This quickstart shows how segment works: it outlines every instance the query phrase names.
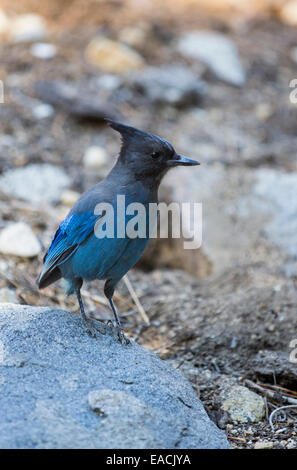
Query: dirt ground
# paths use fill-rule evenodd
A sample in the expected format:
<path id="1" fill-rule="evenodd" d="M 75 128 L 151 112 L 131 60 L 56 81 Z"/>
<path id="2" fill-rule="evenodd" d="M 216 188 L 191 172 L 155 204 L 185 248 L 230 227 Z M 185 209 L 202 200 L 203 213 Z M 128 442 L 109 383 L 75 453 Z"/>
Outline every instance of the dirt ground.
<path id="1" fill-rule="evenodd" d="M 226 34 L 236 45 L 248 77 L 243 88 L 236 88 L 217 79 L 203 66 L 188 65 L 209 85 L 198 115 L 192 109 L 157 107 L 134 93 L 125 101 L 110 98 L 118 116 L 137 126 L 168 138 L 184 153 L 200 160 L 209 173 L 222 172 L 227 185 L 219 190 L 213 188 L 204 218 L 218 220 L 216 215 L 248 193 L 252 179 L 258 170 L 266 169 L 294 175 L 297 170 L 296 147 L 297 108 L 290 105 L 288 84 L 296 75 L 296 61 L 292 60 L 291 49 L 297 46 L 296 28 L 284 24 L 270 11 L 258 16 L 240 17 L 231 22 L 222 15 L 197 14 L 193 20 L 193 6 L 181 7 L 179 15 L 161 9 L 153 15 L 148 11 L 143 17 L 130 8 L 124 8 L 121 1 L 103 2 L 99 13 L 92 2 L 57 2 L 0 2 L 5 11 L 15 13 L 35 11 L 48 19 L 51 42 L 57 46 L 57 55 L 48 62 L 31 57 L 28 43 L 11 44 L 3 38 L 0 47 L 0 77 L 5 83 L 5 103 L 0 105 L 0 134 L 13 136 L 13 144 L 0 151 L 0 172 L 34 163 L 48 163 L 61 166 L 72 180 L 71 190 L 81 193 L 104 176 L 89 171 L 82 165 L 85 149 L 94 142 L 106 147 L 109 155 L 116 156 L 120 142 L 103 122 L 78 118 L 59 108 L 47 119 L 36 119 L 32 113 L 32 104 L 36 96 L 34 85 L 39 80 L 68 80 L 87 92 L 92 90 L 92 80 L 101 74 L 84 59 L 85 48 L 96 32 L 117 40 L 122 27 L 132 24 L 145 30 L 147 40 L 138 47 L 147 64 L 159 66 L 174 61 L 189 62 L 180 57 L 174 48 L 174 41 L 182 31 L 204 27 Z M 290 340 L 296 338 L 297 316 L 297 278 L 296 257 L 273 243 L 261 228 L 261 221 L 251 222 L 254 232 L 249 235 L 235 217 L 230 216 L 239 240 L 235 241 L 228 234 L 229 226 L 224 226 L 226 243 L 219 226 L 209 248 L 185 254 L 173 240 L 155 241 L 129 276 L 139 299 L 150 319 L 151 325 L 145 326 L 124 283 L 120 285 L 115 298 L 120 310 L 128 334 L 182 371 L 192 383 L 212 419 L 226 432 L 232 447 L 253 448 L 255 443 L 264 441 L 272 448 L 295 448 L 297 444 L 296 410 L 289 410 L 275 418 L 273 431 L 268 420 L 270 413 L 279 406 L 297 402 L 297 366 L 288 360 Z M 39 293 L 34 282 L 42 262 L 42 254 L 32 260 L 0 255 L 0 287 L 12 288 L 20 303 L 58 306 L 76 314 L 78 309 L 75 298 L 66 298 L 59 284 Z M 31 226 L 43 245 L 47 246 L 56 228 L 70 208 L 59 202 L 55 205 L 39 207 L 0 194 L 0 229 L 4 228 L 8 222 L 23 220 Z M 221 408 L 221 400 L 225 389 L 236 384 L 243 385 L 262 396 L 266 403 L 266 417 L 259 423 L 235 424 Z M 100 283 L 90 283 L 83 291 L 89 311 L 95 318 L 109 318 L 110 313 L 105 305 Z M 162 197 L 169 200 L 174 192 L 170 180 L 162 189 Z M 199 172 L 197 172 L 197 192 L 199 196 Z"/>

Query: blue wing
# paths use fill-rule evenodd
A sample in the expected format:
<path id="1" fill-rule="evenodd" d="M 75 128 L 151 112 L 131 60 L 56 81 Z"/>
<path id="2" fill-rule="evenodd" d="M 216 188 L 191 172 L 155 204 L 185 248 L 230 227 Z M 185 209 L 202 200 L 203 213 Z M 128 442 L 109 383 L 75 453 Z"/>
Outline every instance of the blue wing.
<path id="1" fill-rule="evenodd" d="M 44 258 L 44 265 L 38 281 L 40 285 L 44 278 L 58 266 L 72 256 L 82 242 L 86 240 L 89 235 L 93 232 L 95 224 L 99 216 L 92 213 L 72 214 L 74 213 L 68 215 L 66 219 L 61 223 L 55 234 L 51 244 Z"/>

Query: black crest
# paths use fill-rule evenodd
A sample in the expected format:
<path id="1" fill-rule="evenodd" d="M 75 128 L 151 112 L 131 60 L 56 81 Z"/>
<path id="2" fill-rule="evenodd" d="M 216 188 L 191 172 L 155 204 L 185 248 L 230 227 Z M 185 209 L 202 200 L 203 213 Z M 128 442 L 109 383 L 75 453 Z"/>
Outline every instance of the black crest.
<path id="1" fill-rule="evenodd" d="M 140 137 L 138 138 L 143 138 L 146 136 L 150 135 L 136 128 L 108 119 L 106 119 L 106 120 L 110 127 L 120 133 L 124 141 L 125 141 L 129 139 Z"/>

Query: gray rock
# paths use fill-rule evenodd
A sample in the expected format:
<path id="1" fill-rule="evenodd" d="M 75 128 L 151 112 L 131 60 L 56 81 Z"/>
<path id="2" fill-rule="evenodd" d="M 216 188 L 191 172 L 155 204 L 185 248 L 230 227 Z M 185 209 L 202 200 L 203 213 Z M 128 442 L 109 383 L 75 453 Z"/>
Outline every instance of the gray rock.
<path id="1" fill-rule="evenodd" d="M 259 203 L 265 201 L 267 211 L 271 214 L 271 218 L 265 228 L 266 235 L 275 243 L 286 251 L 290 255 L 297 257 L 297 251 L 296 237 L 297 229 L 297 172 L 288 173 L 272 169 L 263 168 L 257 171 L 257 181 L 253 189 L 254 194 Z"/>
<path id="2" fill-rule="evenodd" d="M 170 65 L 161 67 L 147 67 L 144 71 L 131 73 L 128 80 L 140 91 L 146 94 L 150 101 L 162 104 L 167 104 L 175 106 L 192 106 L 200 103 L 202 98 L 206 92 L 206 84 L 197 78 L 189 67 L 178 65 Z"/>
<path id="3" fill-rule="evenodd" d="M 171 191 L 170 199 L 179 202 L 195 201 L 203 203 L 203 213 L 208 215 L 203 218 L 203 233 L 202 250 L 213 264 L 213 272 L 217 273 L 236 265 L 249 262 L 264 262 L 266 266 L 276 263 L 280 265 L 287 260 L 288 255 L 294 259 L 297 255 L 296 233 L 297 229 L 297 172 L 286 173 L 280 170 L 265 168 L 248 169 L 232 168 L 227 169 L 219 165 L 201 165 L 198 170 L 189 174 L 186 168 L 180 168 L 167 174 L 164 182 Z M 201 226 L 198 219 L 196 231 L 198 234 Z M 215 230 L 219 224 L 220 231 Z M 198 155 L 197 160 L 203 161 Z M 177 177 L 180 184 L 176 185 Z M 184 153 L 189 154 L 186 149 Z"/>
<path id="4" fill-rule="evenodd" d="M 227 448 L 228 444 L 225 436 L 208 417 L 197 395 L 181 374 L 150 352 L 134 343 L 128 346 L 122 346 L 109 336 L 98 335 L 97 340 L 88 336 L 83 329 L 80 318 L 64 311 L 3 303 L 0 307 L 0 388 L 0 448 Z"/>
<path id="5" fill-rule="evenodd" d="M 245 73 L 239 59 L 236 47 L 231 40 L 222 35 L 209 32 L 200 32 L 185 33 L 178 41 L 177 48 L 180 53 L 187 57 L 201 61 L 208 65 L 211 70 L 215 73 L 218 78 L 236 86 L 243 86 L 245 82 Z"/>
<path id="6" fill-rule="evenodd" d="M 33 203 L 55 202 L 59 200 L 64 189 L 69 187 L 71 182 L 67 174 L 60 168 L 56 166 L 48 164 L 32 164 L 25 167 L 13 169 L 6 172 L 0 179 L 0 189 L 7 194 Z"/>
<path id="7" fill-rule="evenodd" d="M 113 107 L 103 99 L 103 97 L 96 94 L 87 88 L 87 85 L 83 84 L 79 86 L 74 83 L 59 81 L 39 81 L 35 83 L 35 93 L 44 102 L 61 109 L 80 119 L 103 120 L 107 118 L 115 119 L 118 115 Z"/>

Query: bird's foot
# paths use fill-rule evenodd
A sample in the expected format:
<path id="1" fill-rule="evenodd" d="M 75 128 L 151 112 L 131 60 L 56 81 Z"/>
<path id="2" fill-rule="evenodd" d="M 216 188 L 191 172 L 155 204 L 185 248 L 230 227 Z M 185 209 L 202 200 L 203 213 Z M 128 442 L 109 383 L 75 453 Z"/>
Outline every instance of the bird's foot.
<path id="1" fill-rule="evenodd" d="M 115 325 L 110 319 L 107 324 L 109 327 L 111 331 L 113 337 L 117 340 L 123 345 L 127 345 L 131 343 L 130 342 L 129 338 L 125 336 L 121 327 L 117 325 Z"/>
<path id="2" fill-rule="evenodd" d="M 83 324 L 84 328 L 88 335 L 94 338 L 96 338 L 97 337 L 96 332 L 96 328 L 94 327 L 93 322 L 89 319 L 83 319 Z"/>
<path id="3" fill-rule="evenodd" d="M 85 330 L 89 335 L 96 338 L 96 331 L 104 335 L 108 334 L 118 341 L 123 345 L 127 345 L 130 344 L 130 340 L 125 336 L 121 328 L 117 325 L 115 325 L 110 319 L 107 323 L 103 323 L 103 322 L 96 319 L 89 319 L 83 320 Z"/>
<path id="4" fill-rule="evenodd" d="M 112 334 L 110 326 L 102 321 L 101 321 L 97 319 L 93 318 L 88 321 L 91 322 L 93 329 L 97 331 L 101 334 L 104 335 L 108 334 L 110 335 Z"/>

